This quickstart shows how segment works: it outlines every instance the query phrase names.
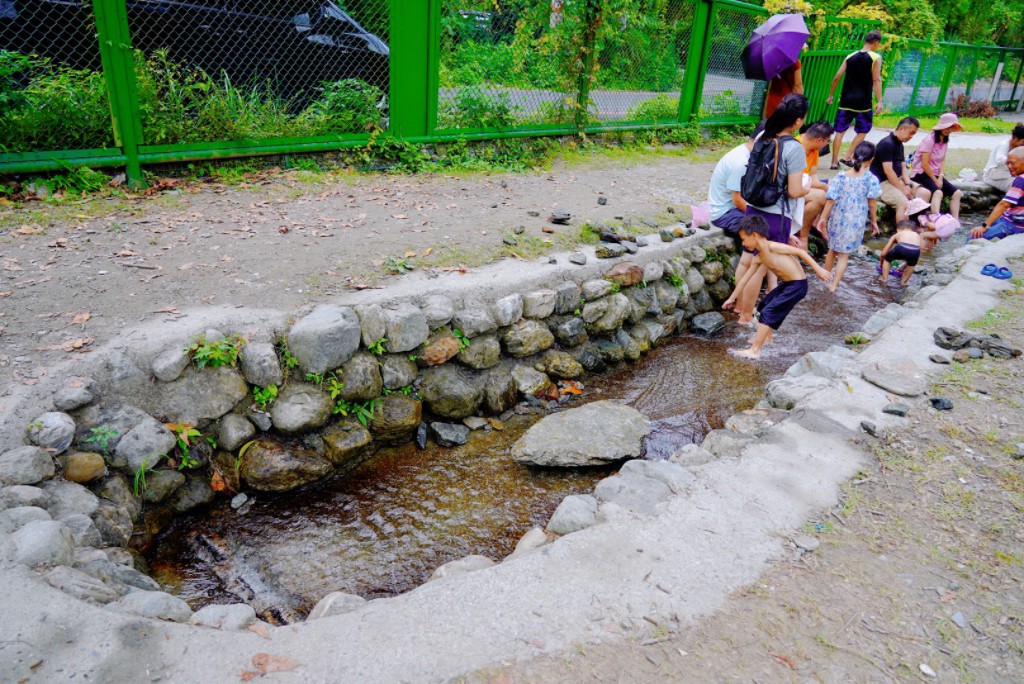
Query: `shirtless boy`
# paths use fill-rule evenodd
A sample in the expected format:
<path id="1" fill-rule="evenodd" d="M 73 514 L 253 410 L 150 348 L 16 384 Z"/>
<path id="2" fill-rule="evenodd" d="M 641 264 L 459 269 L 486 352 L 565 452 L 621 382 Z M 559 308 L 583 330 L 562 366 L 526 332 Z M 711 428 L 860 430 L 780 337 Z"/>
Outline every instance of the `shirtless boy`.
<path id="1" fill-rule="evenodd" d="M 881 272 L 880 281 L 881 285 L 887 286 L 891 265 L 894 260 L 905 260 L 905 265 L 900 285 L 906 287 L 921 255 L 922 243 L 922 234 L 917 233 L 915 223 L 911 221 L 898 221 L 897 226 L 897 231 L 890 239 L 881 252 Z"/>
<path id="2" fill-rule="evenodd" d="M 820 267 L 807 252 L 801 249 L 768 240 L 769 225 L 759 216 L 747 216 L 739 223 L 738 232 L 744 247 L 755 252 L 756 256 L 728 299 L 721 305 L 724 310 L 731 310 L 749 280 L 762 264 L 778 277 L 779 285 L 767 294 L 762 303 L 757 330 L 749 348 L 744 350 L 729 349 L 730 354 L 743 358 L 758 359 L 762 346 L 772 340 L 773 331 L 778 329 L 791 311 L 807 295 L 806 275 L 798 260 L 802 260 L 810 266 L 822 281 L 831 282 L 832 274 Z"/>

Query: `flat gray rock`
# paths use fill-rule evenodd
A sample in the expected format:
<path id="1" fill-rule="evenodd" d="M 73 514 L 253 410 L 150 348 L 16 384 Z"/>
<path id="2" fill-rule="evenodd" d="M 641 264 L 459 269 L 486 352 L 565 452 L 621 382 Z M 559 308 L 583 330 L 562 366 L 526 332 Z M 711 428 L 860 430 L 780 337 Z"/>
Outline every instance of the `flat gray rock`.
<path id="1" fill-rule="evenodd" d="M 447 563 L 437 568 L 429 577 L 428 582 L 433 581 L 454 575 L 484 569 L 495 565 L 494 561 L 482 555 L 470 555 L 458 560 Z"/>
<path id="2" fill-rule="evenodd" d="M 52 457 L 44 449 L 34 446 L 19 446 L 0 454 L 0 483 L 11 485 L 33 485 L 47 479 L 52 478 L 55 472 L 55 467 Z"/>
<path id="3" fill-rule="evenodd" d="M 186 602 L 163 592 L 151 591 L 139 591 L 130 593 L 118 601 L 108 605 L 112 609 L 145 617 L 183 623 L 189 621 L 193 613 Z"/>
<path id="4" fill-rule="evenodd" d="M 909 360 L 896 358 L 874 362 L 862 369 L 862 377 L 870 383 L 884 390 L 903 396 L 912 397 L 921 395 L 926 391 L 927 387 L 925 380 L 915 363 Z"/>
<path id="5" fill-rule="evenodd" d="M 288 348 L 297 359 L 305 372 L 322 373 L 338 367 L 350 358 L 358 348 L 362 335 L 359 319 L 354 311 L 347 307 L 322 305 L 315 308 L 313 312 L 296 322 L 287 335 Z"/>
<path id="6" fill-rule="evenodd" d="M 254 608 L 245 604 L 228 604 L 224 605 L 209 605 L 195 612 L 189 619 L 190 624 L 209 627 L 229 631 L 237 631 L 246 629 L 257 621 Z"/>
<path id="7" fill-rule="evenodd" d="M 332 592 L 318 601 L 306 619 L 307 622 L 325 617 L 347 613 L 357 609 L 367 603 L 366 599 L 359 596 L 342 592 Z"/>
<path id="8" fill-rule="evenodd" d="M 597 512 L 597 501 L 592 495 L 568 495 L 557 507 L 546 527 L 547 531 L 555 534 L 564 535 L 595 525 Z"/>
<path id="9" fill-rule="evenodd" d="M 705 336 L 709 336 L 713 335 L 719 331 L 725 326 L 726 320 L 722 314 L 717 312 L 707 312 L 694 317 L 691 322 L 691 328 L 694 333 Z"/>
<path id="10" fill-rule="evenodd" d="M 633 473 L 624 473 L 601 480 L 595 487 L 594 496 L 598 501 L 612 503 L 624 509 L 647 515 L 653 515 L 657 513 L 657 504 L 668 499 L 672 493 L 668 485 L 661 481 Z"/>
<path id="11" fill-rule="evenodd" d="M 52 520 L 39 520 L 30 522 L 13 533 L 12 537 L 16 552 L 16 560 L 20 563 L 33 567 L 41 565 L 72 565 L 74 558 L 74 540 L 71 531 L 60 522 Z"/>
<path id="12" fill-rule="evenodd" d="M 541 466 L 571 467 L 604 464 L 640 456 L 643 438 L 651 432 L 650 421 L 633 408 L 608 401 L 600 401 L 545 417 L 531 428 L 512 448 L 512 458 L 518 462 Z"/>

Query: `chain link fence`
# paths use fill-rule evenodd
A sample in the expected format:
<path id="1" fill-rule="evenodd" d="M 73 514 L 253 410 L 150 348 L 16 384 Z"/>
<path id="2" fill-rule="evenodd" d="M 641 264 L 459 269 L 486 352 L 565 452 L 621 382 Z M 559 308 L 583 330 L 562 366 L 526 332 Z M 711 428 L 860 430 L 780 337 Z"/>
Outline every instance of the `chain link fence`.
<path id="1" fill-rule="evenodd" d="M 236 140 L 307 137 L 366 132 L 385 127 L 389 66 L 387 1 L 381 0 L 344 0 L 337 2 L 305 0 L 190 0 L 187 4 L 168 0 L 127 0 L 128 24 L 135 53 L 135 68 L 144 142 L 151 145 Z"/>
<path id="2" fill-rule="evenodd" d="M 767 84 L 744 77 L 740 56 L 754 29 L 769 15 L 762 7 L 729 0 L 427 0 L 391 15 L 392 0 L 0 0 L 0 170 L 55 169 L 67 163 L 127 164 L 137 178 L 139 164 L 265 153 L 309 152 L 363 144 L 378 130 L 422 140 L 601 130 L 621 126 L 746 123 L 760 118 Z M 885 107 L 893 112 L 936 113 L 964 94 L 1008 108 L 1021 97 L 1021 50 L 896 40 L 886 56 Z M 865 20 L 815 19 L 803 77 L 814 117 L 827 117 L 834 108 L 824 103 L 835 68 L 876 24 Z"/>
<path id="3" fill-rule="evenodd" d="M 759 118 L 762 111 L 767 82 L 745 79 L 740 57 L 755 28 L 768 17 L 768 12 L 758 7 L 742 8 L 732 5 L 716 6 L 714 10 L 701 99 L 700 114 L 702 118 L 721 120 Z"/>
<path id="4" fill-rule="evenodd" d="M 650 8 L 637 7 L 617 9 L 603 19 L 607 24 L 606 36 L 597 54 L 597 66 L 594 82 L 589 91 L 595 117 L 601 121 L 656 122 L 676 122 L 679 118 L 679 100 L 694 17 L 694 3 L 689 0 L 672 0 L 667 2 L 654 2 Z"/>
<path id="5" fill-rule="evenodd" d="M 565 8 L 564 13 L 552 12 L 550 1 L 441 0 L 437 130 L 511 128 L 534 124 L 568 124 L 574 121 L 576 84 L 571 82 L 566 62 L 572 58 L 570 30 L 578 24 L 578 6 Z"/>
<path id="6" fill-rule="evenodd" d="M 102 70 L 100 48 L 96 37 L 95 18 L 91 2 L 32 0 L 0 0 L 0 152 L 14 153 L 51 150 L 84 150 L 110 147 L 114 144 L 107 87 Z"/>

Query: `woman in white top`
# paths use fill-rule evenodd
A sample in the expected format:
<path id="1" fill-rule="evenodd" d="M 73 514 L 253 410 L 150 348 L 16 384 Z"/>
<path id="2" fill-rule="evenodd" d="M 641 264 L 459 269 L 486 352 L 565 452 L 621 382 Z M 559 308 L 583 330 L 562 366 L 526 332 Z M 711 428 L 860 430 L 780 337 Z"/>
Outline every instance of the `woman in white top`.
<path id="1" fill-rule="evenodd" d="M 1007 158 L 1010 150 L 1024 145 L 1024 124 L 1019 124 L 1014 127 L 1010 139 L 1001 143 L 991 153 L 982 176 L 984 181 L 1004 193 L 1007 192 L 1013 180 L 1013 176 L 1009 172 L 1006 165 Z"/>

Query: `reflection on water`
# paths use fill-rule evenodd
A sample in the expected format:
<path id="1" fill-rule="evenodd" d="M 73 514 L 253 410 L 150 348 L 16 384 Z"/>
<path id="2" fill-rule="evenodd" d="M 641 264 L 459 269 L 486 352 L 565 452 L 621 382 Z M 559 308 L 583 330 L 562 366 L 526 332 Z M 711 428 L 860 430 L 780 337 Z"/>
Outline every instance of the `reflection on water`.
<path id="1" fill-rule="evenodd" d="M 237 601 L 223 589 L 223 575 L 197 554 L 191 533 L 199 532 L 221 540 L 236 574 L 253 576 L 294 598 L 292 607 L 302 614 L 330 591 L 343 591 L 371 598 L 398 594 L 421 584 L 438 565 L 473 553 L 498 560 L 512 551 L 517 540 L 534 525 L 543 526 L 564 495 L 587 492 L 611 470 L 540 471 L 513 463 L 506 453 L 535 417 L 514 418 L 503 432 L 474 432 L 467 446 L 419 451 L 412 445 L 381 449 L 375 457 L 344 477 L 292 495 L 259 495 L 248 514 L 240 515 L 222 502 L 201 514 L 181 517 L 163 535 L 151 561 L 154 578 L 197 608 L 208 603 Z M 899 290 L 880 291 L 872 262 L 851 260 L 847 276 L 834 296 L 819 282 L 812 283 L 808 298 L 796 308 L 758 362 L 738 360 L 727 354 L 728 347 L 743 346 L 752 333 L 731 323 L 713 340 L 681 336 L 669 341 L 637 363 L 588 381 L 584 400 L 613 399 L 629 403 L 652 419 L 654 430 L 647 443 L 647 458 L 664 459 L 683 444 L 697 441 L 733 413 L 752 407 L 762 396 L 763 386 L 808 351 L 824 349 L 858 328 L 869 315 L 897 297 Z"/>

